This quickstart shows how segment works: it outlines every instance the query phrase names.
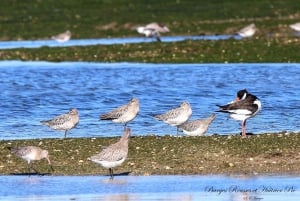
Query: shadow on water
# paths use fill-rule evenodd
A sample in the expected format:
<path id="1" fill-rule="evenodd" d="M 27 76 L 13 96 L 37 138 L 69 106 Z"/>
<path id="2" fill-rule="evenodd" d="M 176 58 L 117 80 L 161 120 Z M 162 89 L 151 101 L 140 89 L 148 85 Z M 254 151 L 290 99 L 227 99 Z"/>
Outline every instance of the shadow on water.
<path id="1" fill-rule="evenodd" d="M 49 173 L 41 173 L 38 172 L 34 173 L 10 173 L 10 175 L 15 176 L 50 176 L 53 174 Z"/>
<path id="2" fill-rule="evenodd" d="M 116 174 L 114 172 L 114 177 L 121 176 L 130 176 L 128 175 L 132 172 L 127 171 L 129 172 L 124 172 Z"/>
<path id="3" fill-rule="evenodd" d="M 129 172 L 115 173 L 113 174 L 114 178 L 120 176 L 129 176 L 131 172 L 127 171 Z M 108 177 L 111 175 L 107 174 L 105 175 L 103 175 Z"/>

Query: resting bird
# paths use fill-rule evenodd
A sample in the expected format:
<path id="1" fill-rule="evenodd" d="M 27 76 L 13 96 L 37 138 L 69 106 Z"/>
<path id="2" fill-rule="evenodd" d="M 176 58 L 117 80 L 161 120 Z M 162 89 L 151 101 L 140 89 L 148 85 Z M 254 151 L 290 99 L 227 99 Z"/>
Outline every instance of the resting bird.
<path id="1" fill-rule="evenodd" d="M 209 125 L 212 123 L 215 118 L 215 114 L 211 114 L 208 118 L 202 119 L 198 119 L 190 121 L 188 121 L 178 126 L 179 129 L 183 131 L 183 133 L 187 134 L 189 136 L 200 136 L 205 134 L 208 129 Z"/>
<path id="2" fill-rule="evenodd" d="M 297 32 L 300 32 L 300 22 L 292 24 L 289 25 L 289 27 L 293 30 Z"/>
<path id="3" fill-rule="evenodd" d="M 36 160 L 40 160 L 44 158 L 47 159 L 49 165 L 52 171 L 53 171 L 53 166 L 52 168 L 51 162 L 49 158 L 49 155 L 47 150 L 44 150 L 39 147 L 33 146 L 26 146 L 22 147 L 16 147 L 18 148 L 11 147 L 7 147 L 10 151 L 19 157 L 27 161 L 28 165 L 28 170 L 30 174 L 30 170 L 32 169 L 37 173 L 39 172 L 35 169 L 33 167 L 31 162 Z"/>
<path id="4" fill-rule="evenodd" d="M 179 107 L 175 108 L 172 109 L 164 113 L 159 115 L 155 115 L 154 118 L 158 120 L 162 121 L 172 126 L 176 126 L 176 127 L 184 123 L 189 119 L 192 114 L 192 110 L 190 104 L 187 102 L 185 101 L 181 103 Z M 177 129 L 177 135 L 178 133 L 178 127 Z"/>
<path id="5" fill-rule="evenodd" d="M 77 109 L 73 108 L 67 113 L 54 117 L 53 119 L 41 121 L 42 124 L 47 126 L 55 130 L 58 130 L 65 131 L 65 133 L 64 137 L 66 137 L 68 130 L 70 130 L 76 126 L 78 124 L 79 120 L 79 114 Z"/>
<path id="6" fill-rule="evenodd" d="M 154 22 L 149 24 L 148 24 L 144 26 L 137 27 L 137 32 L 146 36 L 147 37 L 152 37 L 157 39 L 157 41 L 161 42 L 160 35 L 160 33 L 165 33 L 170 31 L 168 27 L 164 25 Z"/>
<path id="7" fill-rule="evenodd" d="M 71 33 L 68 29 L 67 31 L 53 36 L 52 35 L 51 39 L 55 40 L 60 43 L 63 43 L 69 41 L 71 37 Z"/>
<path id="8" fill-rule="evenodd" d="M 298 37 L 300 36 L 300 22 L 292 24 L 289 25 L 289 26 L 293 31 L 294 35 Z"/>
<path id="9" fill-rule="evenodd" d="M 131 130 L 130 129 L 125 127 L 123 135 L 119 141 L 115 143 L 110 145 L 101 151 L 100 153 L 93 156 L 87 159 L 99 164 L 105 168 L 109 169 L 110 179 L 113 179 L 113 168 L 118 166 L 122 164 L 126 159 L 128 154 L 128 143 L 131 132 Z"/>
<path id="10" fill-rule="evenodd" d="M 253 23 L 243 28 L 239 31 L 238 32 L 237 34 L 243 38 L 252 37 L 255 33 L 257 29 L 255 25 L 255 23 L 254 25 Z"/>
<path id="11" fill-rule="evenodd" d="M 134 119 L 137 115 L 139 111 L 139 100 L 136 98 L 132 98 L 127 104 L 120 106 L 107 113 L 103 114 L 100 116 L 100 120 L 110 120 L 113 122 L 118 123 L 122 123 L 126 124 L 124 126 L 126 127 L 128 122 Z"/>
<path id="12" fill-rule="evenodd" d="M 242 121 L 242 137 L 246 139 L 246 121 L 247 119 L 255 116 L 261 109 L 261 103 L 259 99 L 254 95 L 251 94 L 245 89 L 237 92 L 237 94 L 236 101 L 230 103 L 225 105 L 216 105 L 221 109 L 217 112 L 220 112 L 229 113 L 230 117 L 236 120 L 241 121 Z"/>

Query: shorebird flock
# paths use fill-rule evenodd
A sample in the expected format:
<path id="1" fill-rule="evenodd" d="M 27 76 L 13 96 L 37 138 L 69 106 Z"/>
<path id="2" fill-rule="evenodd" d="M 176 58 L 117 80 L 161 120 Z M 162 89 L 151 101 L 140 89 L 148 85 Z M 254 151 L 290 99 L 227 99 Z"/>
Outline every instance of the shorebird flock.
<path id="1" fill-rule="evenodd" d="M 159 42 L 161 42 L 161 37 L 160 39 L 161 33 L 166 33 L 170 32 L 170 29 L 164 24 L 153 22 L 142 26 L 138 26 L 136 29 L 136 31 L 140 34 L 144 35 L 145 37 L 154 38 Z M 248 25 L 247 25 L 239 30 L 233 35 L 238 36 L 241 38 L 249 38 L 253 37 L 258 30 L 257 26 L 253 23 L 252 23 Z M 290 23 L 289 27 L 294 33 L 294 35 L 299 36 L 300 36 L 300 22 L 295 23 L 291 24 Z"/>
<path id="2" fill-rule="evenodd" d="M 158 22 L 153 22 L 144 26 L 140 26 L 136 28 L 137 32 L 140 34 L 144 35 L 145 37 L 149 37 L 156 38 L 157 41 L 161 42 L 160 35 L 160 33 L 165 33 L 170 32 L 170 30 L 166 25 L 157 23 Z M 252 23 L 248 25 L 247 25 L 236 32 L 235 36 L 236 35 L 242 38 L 249 38 L 253 37 L 258 30 L 257 26 L 253 23 Z M 294 33 L 296 36 L 300 36 L 300 22 L 298 22 L 296 23 L 290 24 L 289 27 Z"/>
<path id="3" fill-rule="evenodd" d="M 141 26 L 134 27 L 134 28 L 137 32 L 145 37 L 150 38 L 155 38 L 157 42 L 162 42 L 161 38 L 161 34 L 164 34 L 170 32 L 170 30 L 168 26 L 164 24 L 156 22 L 151 22 L 151 23 Z M 247 25 L 236 32 L 234 35 L 238 36 L 242 38 L 249 38 L 253 37 L 258 30 L 258 29 L 254 23 L 250 23 L 252 24 Z M 71 31 L 67 30 L 67 31 L 51 36 L 51 39 L 56 41 L 60 43 L 64 43 L 70 40 L 72 35 Z M 298 36 L 300 35 L 300 22 L 290 24 L 289 27 L 292 31 L 293 30 L 295 35 Z"/>
<path id="4" fill-rule="evenodd" d="M 119 123 L 124 124 L 123 136 L 115 143 L 108 146 L 98 153 L 88 158 L 88 160 L 101 165 L 109 170 L 110 179 L 114 178 L 113 168 L 121 165 L 126 160 L 128 153 L 128 146 L 131 130 L 128 126 L 129 122 L 135 119 L 139 112 L 140 108 L 140 102 L 138 98 L 132 98 L 129 102 L 114 109 L 106 113 L 100 115 L 99 120 L 109 120 L 115 123 Z M 177 135 L 180 130 L 188 136 L 201 136 L 205 134 L 216 117 L 215 113 L 210 114 L 210 116 L 204 119 L 189 120 L 192 114 L 192 107 L 187 101 L 183 101 L 178 107 L 169 110 L 162 114 L 153 115 L 154 119 L 161 121 L 169 125 L 177 128 Z M 231 118 L 242 122 L 242 138 L 247 138 L 246 129 L 246 121 L 250 118 L 255 116 L 261 109 L 261 102 L 255 95 L 251 94 L 245 89 L 238 91 L 235 100 L 223 105 L 215 105 L 220 108 L 216 112 L 228 113 Z M 69 112 L 57 116 L 49 120 L 44 120 L 40 122 L 54 130 L 64 131 L 64 137 L 67 138 L 67 132 L 75 127 L 79 122 L 79 113 L 77 109 L 73 108 Z M 53 169 L 49 157 L 48 151 L 35 146 L 28 146 L 24 147 L 15 147 L 17 148 L 7 147 L 10 151 L 28 162 L 28 171 L 34 170 L 37 174 L 39 172 L 32 167 L 32 161 L 36 160 L 47 159 L 49 166 L 53 172 Z"/>

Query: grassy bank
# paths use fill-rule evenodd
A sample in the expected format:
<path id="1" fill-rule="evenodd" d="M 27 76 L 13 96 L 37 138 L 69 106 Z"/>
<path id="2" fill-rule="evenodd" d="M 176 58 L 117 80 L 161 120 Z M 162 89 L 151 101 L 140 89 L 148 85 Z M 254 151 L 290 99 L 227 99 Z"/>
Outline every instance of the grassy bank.
<path id="1" fill-rule="evenodd" d="M 52 35 L 59 33 L 68 29 L 72 31 L 72 39 L 89 38 L 101 38 L 138 36 L 135 30 L 136 26 L 155 21 L 163 23 L 170 27 L 171 31 L 168 35 L 233 34 L 241 28 L 253 22 L 258 26 L 258 32 L 254 38 L 243 40 L 203 41 L 188 41 L 172 43 L 159 43 L 155 42 L 147 44 L 102 45 L 83 47 L 51 48 L 0 50 L 0 60 L 25 60 L 70 61 L 86 61 L 109 62 L 125 61 L 134 62 L 200 63 L 213 62 L 219 63 L 228 62 L 299 62 L 300 58 L 297 53 L 300 49 L 300 39 L 294 36 L 288 25 L 300 21 L 300 0 L 248 1 L 207 1 L 201 0 L 179 1 L 158 1 L 134 0 L 129 2 L 121 0 L 114 1 L 94 0 L 89 2 L 68 0 L 62 2 L 49 0 L 34 0 L 16 1 L 4 0 L 0 9 L 0 25 L 1 31 L 0 40 L 24 40 L 47 39 Z"/>
<path id="2" fill-rule="evenodd" d="M 275 30 L 283 26 L 288 23 L 294 22 L 300 19 L 300 0 L 247 0 L 241 1 L 237 0 L 225 1 L 185 0 L 187 1 L 175 0 L 158 1 L 138 0 L 117 0 L 113 1 L 103 0 L 91 0 L 87 2 L 83 0 L 69 0 L 62 1 L 44 0 L 2 0 L 0 10 L 0 29 L 1 27 L 0 39 L 4 40 L 29 39 L 40 39 L 45 38 L 68 29 L 73 32 L 73 38 L 93 38 L 136 35 L 136 31 L 132 30 L 135 26 L 140 25 L 154 21 L 164 23 L 172 29 L 171 35 L 193 35 L 203 33 L 224 33 L 234 31 L 250 22 L 254 22 L 263 29 Z"/>
<path id="3" fill-rule="evenodd" d="M 278 133 L 274 134 L 264 134 L 252 136 L 247 139 L 243 139 L 239 136 L 215 136 L 193 137 L 150 136 L 140 137 L 133 136 L 130 140 L 128 158 L 123 165 L 115 169 L 115 174 L 126 173 L 133 175 L 181 174 L 290 174 L 299 174 L 300 156 L 300 134 L 295 134 Z M 49 150 L 50 156 L 55 170 L 53 174 L 58 175 L 102 175 L 109 172 L 100 166 L 88 160 L 87 158 L 99 152 L 102 146 L 106 146 L 117 141 L 117 138 L 69 138 L 65 139 L 47 139 L 25 140 L 9 140 L 0 142 L 1 155 L 0 162 L 0 174 L 21 174 L 27 171 L 27 166 L 26 162 L 9 153 L 5 147 L 10 146 L 16 146 L 35 145 Z M 44 173 L 48 171 L 47 162 L 45 159 L 34 164 L 37 169 Z"/>
<path id="4" fill-rule="evenodd" d="M 163 63 L 223 63 L 262 62 L 300 62 L 300 58 L 298 53 L 300 50 L 300 41 L 282 41 L 274 39 L 269 40 L 263 39 L 255 39 L 239 41 L 233 39 L 224 41 L 188 41 L 172 43 L 155 43 L 132 44 L 118 45 L 96 46 L 79 47 L 57 48 L 49 48 L 47 47 L 35 49 L 24 49 L 6 50 L 0 51 L 1 59 L 6 60 L 13 60 L 36 61 L 43 60 L 56 62 L 63 61 L 83 61 L 106 62 L 140 62 Z"/>

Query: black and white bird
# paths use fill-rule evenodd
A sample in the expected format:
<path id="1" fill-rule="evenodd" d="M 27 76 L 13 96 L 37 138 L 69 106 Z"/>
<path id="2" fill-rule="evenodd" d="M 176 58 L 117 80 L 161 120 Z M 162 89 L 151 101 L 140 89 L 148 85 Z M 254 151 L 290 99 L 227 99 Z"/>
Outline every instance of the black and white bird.
<path id="1" fill-rule="evenodd" d="M 232 118 L 238 121 L 242 121 L 242 137 L 245 138 L 246 136 L 246 121 L 247 119 L 255 116 L 261 109 L 261 103 L 259 99 L 254 95 L 249 93 L 246 89 L 244 89 L 239 91 L 238 90 L 236 100 L 232 102 L 225 105 L 216 105 L 221 109 L 217 112 L 220 112 L 229 113 L 231 118 Z"/>
<path id="2" fill-rule="evenodd" d="M 145 37 L 150 37 L 158 39 L 156 40 L 160 42 L 161 42 L 160 35 L 160 33 L 165 33 L 170 31 L 168 27 L 165 25 L 154 22 L 151 23 L 144 26 L 140 26 L 136 28 L 137 32 L 141 34 L 145 35 Z"/>

